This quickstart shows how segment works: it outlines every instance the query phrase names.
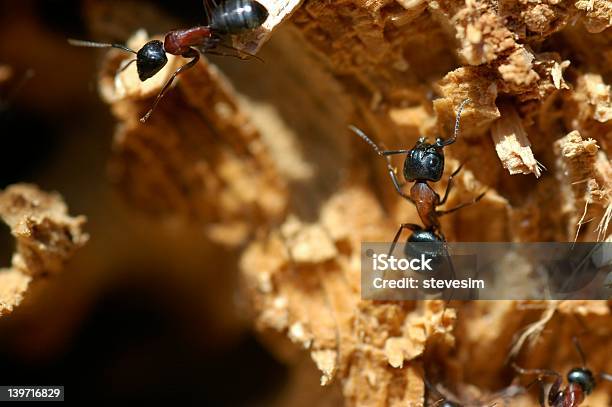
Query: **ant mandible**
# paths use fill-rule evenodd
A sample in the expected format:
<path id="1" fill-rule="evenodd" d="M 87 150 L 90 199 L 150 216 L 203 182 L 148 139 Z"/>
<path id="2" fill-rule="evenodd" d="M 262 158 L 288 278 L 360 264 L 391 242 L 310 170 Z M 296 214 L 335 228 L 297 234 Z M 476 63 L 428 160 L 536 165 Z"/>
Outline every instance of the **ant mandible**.
<path id="1" fill-rule="evenodd" d="M 437 207 L 445 204 L 452 187 L 452 180 L 462 168 L 463 163 L 450 175 L 444 195 L 442 199 L 428 182 L 437 182 L 441 179 L 444 168 L 444 147 L 454 143 L 460 133 L 460 116 L 465 105 L 471 101 L 466 98 L 459 106 L 456 117 L 453 137 L 446 140 L 439 138 L 433 144 L 426 142 L 425 137 L 420 138 L 412 149 L 406 150 L 382 150 L 361 130 L 353 126 L 348 127 L 365 141 L 381 156 L 386 158 L 388 171 L 394 186 L 398 194 L 415 205 L 423 226 L 412 224 L 402 224 L 394 238 L 390 252 L 392 252 L 403 230 L 408 229 L 413 232 L 409 238 L 408 242 L 446 242 L 445 237 L 440 230 L 439 217 L 456 211 L 479 201 L 485 195 L 486 191 L 481 194 L 471 201 L 446 210 L 436 210 Z M 403 174 L 406 182 L 402 183 L 398 180 L 395 169 L 391 163 L 390 155 L 407 154 L 403 167 Z M 414 182 L 408 195 L 403 192 L 402 187 L 408 182 Z"/>
<path id="2" fill-rule="evenodd" d="M 148 42 L 137 52 L 122 44 L 101 43 L 68 39 L 71 45 L 84 47 L 107 48 L 115 48 L 135 54 L 136 58 L 128 63 L 122 70 L 127 68 L 131 63 L 136 62 L 139 79 L 143 82 L 158 73 L 166 64 L 168 60 L 166 53 L 192 59 L 177 69 L 167 81 L 159 93 L 150 109 L 140 120 L 146 122 L 177 76 L 186 70 L 192 68 L 199 60 L 201 53 L 235 56 L 218 51 L 219 47 L 235 50 L 240 55 L 255 56 L 222 43 L 228 35 L 241 34 L 261 26 L 268 17 L 268 11 L 263 5 L 254 0 L 226 0 L 220 5 L 214 0 L 203 0 L 207 24 L 186 29 L 176 29 L 167 33 L 163 42 L 158 40 L 152 40 Z"/>
<path id="3" fill-rule="evenodd" d="M 573 368 L 568 372 L 567 377 L 568 384 L 564 389 L 560 389 L 563 383 L 562 375 L 555 371 L 546 369 L 525 369 L 520 367 L 513 363 L 512 366 L 519 374 L 527 375 L 531 374 L 539 376 L 532 384 L 536 382 L 540 384 L 540 388 L 539 403 L 541 407 L 545 407 L 545 400 L 546 398 L 550 407 L 576 407 L 580 405 L 596 386 L 595 376 L 586 366 L 586 357 L 578 341 L 577 337 L 573 337 L 574 345 L 582 361 L 582 367 Z M 555 380 L 548 392 L 547 398 L 542 381 L 543 377 L 555 377 Z M 605 380 L 612 381 L 612 375 L 601 373 L 599 377 Z"/>

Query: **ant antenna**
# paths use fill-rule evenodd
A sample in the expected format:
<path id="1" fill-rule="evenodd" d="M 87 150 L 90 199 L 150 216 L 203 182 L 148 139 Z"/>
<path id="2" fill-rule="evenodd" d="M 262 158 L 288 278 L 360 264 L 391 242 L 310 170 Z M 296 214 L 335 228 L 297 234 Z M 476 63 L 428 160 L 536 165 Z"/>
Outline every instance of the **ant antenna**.
<path id="1" fill-rule="evenodd" d="M 135 54 L 137 54 L 137 52 L 122 44 L 102 43 L 87 41 L 78 40 L 72 39 L 68 39 L 68 44 L 79 47 L 102 48 L 114 48 L 118 49 Z"/>
<path id="2" fill-rule="evenodd" d="M 577 351 L 580 356 L 582 363 L 582 368 L 586 368 L 587 363 L 586 360 L 586 356 L 581 346 L 577 336 L 573 336 L 572 339 L 575 347 Z"/>
<path id="3" fill-rule="evenodd" d="M 453 137 L 444 141 L 440 140 L 436 143 L 441 147 L 447 146 L 455 142 L 459 134 L 460 130 L 460 118 L 465 105 L 471 101 L 470 97 L 466 99 L 462 101 L 458 108 L 456 116 L 454 131 Z"/>
<path id="4" fill-rule="evenodd" d="M 352 125 L 348 125 L 349 129 L 352 131 L 366 142 L 374 149 L 377 154 L 382 156 L 383 154 L 379 147 L 360 129 Z"/>
<path id="5" fill-rule="evenodd" d="M 578 338 L 582 335 L 586 334 L 589 330 L 584 320 L 577 314 L 573 314 L 576 320 L 583 330 L 579 334 L 572 336 L 572 340 L 577 351 L 580 357 L 582 362 L 583 368 L 586 368 L 587 362 L 586 354 L 584 352 L 581 346 Z"/>

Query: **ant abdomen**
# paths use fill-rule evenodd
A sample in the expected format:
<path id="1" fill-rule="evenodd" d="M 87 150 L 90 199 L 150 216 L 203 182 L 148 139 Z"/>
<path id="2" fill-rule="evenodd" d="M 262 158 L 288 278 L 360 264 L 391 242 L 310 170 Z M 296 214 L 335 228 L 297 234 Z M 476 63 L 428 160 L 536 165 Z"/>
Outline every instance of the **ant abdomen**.
<path id="1" fill-rule="evenodd" d="M 414 231 L 408 239 L 408 242 L 421 243 L 438 243 L 442 244 L 443 243 L 442 239 L 438 236 L 432 231 L 423 229 L 424 230 Z"/>
<path id="2" fill-rule="evenodd" d="M 209 25 L 213 30 L 229 34 L 239 34 L 245 31 L 251 30 L 260 26 L 264 23 L 268 16 L 268 11 L 263 5 L 253 0 L 227 0 L 217 7 L 212 9 Z"/>
<path id="3" fill-rule="evenodd" d="M 430 263 L 433 269 L 438 270 L 440 265 L 445 261 L 448 255 L 447 255 L 443 238 L 432 231 L 433 230 L 424 229 L 420 230 L 415 230 L 407 240 L 404 249 L 404 256 L 407 258 L 418 258 L 423 254 L 427 259 L 431 259 Z"/>

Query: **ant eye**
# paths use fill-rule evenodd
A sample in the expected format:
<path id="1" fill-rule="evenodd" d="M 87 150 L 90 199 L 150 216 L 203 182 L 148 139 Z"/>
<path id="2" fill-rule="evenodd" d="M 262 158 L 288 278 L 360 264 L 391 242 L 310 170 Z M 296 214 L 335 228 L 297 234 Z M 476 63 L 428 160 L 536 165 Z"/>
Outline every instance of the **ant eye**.
<path id="1" fill-rule="evenodd" d="M 431 168 L 434 168 L 439 166 L 440 162 L 439 158 L 435 155 L 432 154 L 427 157 L 427 166 Z"/>

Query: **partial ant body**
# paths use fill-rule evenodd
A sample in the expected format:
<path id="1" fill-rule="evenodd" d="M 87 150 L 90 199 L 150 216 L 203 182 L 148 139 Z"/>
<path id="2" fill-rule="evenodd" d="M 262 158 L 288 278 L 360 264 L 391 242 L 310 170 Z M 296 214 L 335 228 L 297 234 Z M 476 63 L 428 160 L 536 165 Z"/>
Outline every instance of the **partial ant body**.
<path id="1" fill-rule="evenodd" d="M 151 108 L 141 119 L 143 123 L 148 119 L 159 102 L 178 75 L 194 66 L 199 61 L 200 53 L 235 56 L 221 52 L 218 48 L 224 48 L 234 50 L 240 55 L 253 56 L 223 43 L 227 36 L 245 33 L 262 25 L 268 17 L 268 12 L 266 8 L 255 0 L 226 0 L 220 5 L 214 0 L 203 0 L 206 16 L 206 25 L 183 29 L 172 30 L 166 34 L 164 41 L 154 40 L 149 41 L 137 52 L 124 45 L 75 40 L 69 40 L 70 44 L 75 46 L 105 48 L 117 48 L 135 54 L 136 58 L 123 68 L 127 68 L 132 62 L 136 62 L 139 79 L 144 81 L 150 78 L 160 71 L 168 62 L 166 53 L 190 59 L 187 63 L 177 69 L 167 81 L 158 95 Z"/>
<path id="2" fill-rule="evenodd" d="M 576 407 L 580 405 L 596 386 L 596 380 L 591 370 L 586 367 L 586 357 L 576 337 L 573 338 L 575 347 L 582 361 L 582 367 L 573 368 L 568 372 L 567 377 L 568 384 L 563 390 L 561 387 L 563 383 L 562 375 L 555 371 L 546 369 L 525 369 L 520 367 L 513 363 L 512 366 L 519 374 L 528 375 L 537 375 L 537 379 L 532 383 L 539 383 L 540 387 L 539 401 L 540 407 L 545 407 L 547 399 L 549 407 Z M 545 377 L 556 377 L 548 393 L 547 398 L 542 379 Z M 612 381 L 612 375 L 601 373 L 600 378 L 605 380 Z"/>
<path id="3" fill-rule="evenodd" d="M 428 182 L 437 182 L 441 179 L 444 168 L 444 153 L 443 148 L 455 142 L 459 134 L 461 112 L 470 99 L 465 99 L 460 105 L 457 112 L 453 137 L 447 140 L 437 138 L 434 144 L 426 142 L 425 138 L 421 137 L 413 148 L 408 150 L 382 150 L 364 133 L 353 125 L 349 128 L 365 141 L 380 155 L 386 158 L 389 175 L 398 194 L 415 205 L 423 226 L 412 224 L 402 224 L 396 234 L 391 247 L 392 252 L 403 230 L 408 228 L 414 233 L 408 238 L 408 242 L 425 242 L 434 243 L 447 241 L 440 229 L 439 217 L 456 211 L 477 202 L 484 196 L 486 192 L 479 195 L 473 201 L 461 204 L 453 208 L 445 210 L 439 210 L 435 208 L 445 204 L 451 190 L 453 177 L 461 170 L 462 164 L 450 175 L 444 195 L 441 200 L 439 195 Z M 406 182 L 402 183 L 398 180 L 395 169 L 391 163 L 389 156 L 398 154 L 407 154 L 403 167 L 403 174 Z M 403 192 L 402 187 L 408 182 L 414 182 L 408 195 Z"/>

